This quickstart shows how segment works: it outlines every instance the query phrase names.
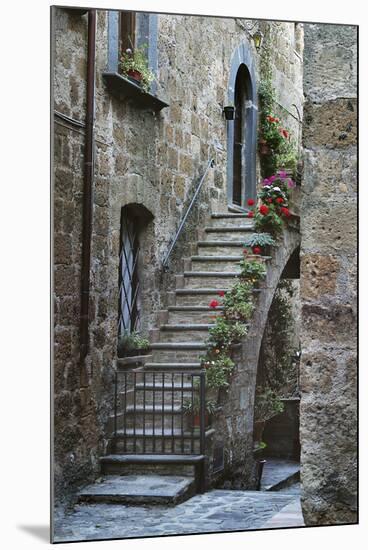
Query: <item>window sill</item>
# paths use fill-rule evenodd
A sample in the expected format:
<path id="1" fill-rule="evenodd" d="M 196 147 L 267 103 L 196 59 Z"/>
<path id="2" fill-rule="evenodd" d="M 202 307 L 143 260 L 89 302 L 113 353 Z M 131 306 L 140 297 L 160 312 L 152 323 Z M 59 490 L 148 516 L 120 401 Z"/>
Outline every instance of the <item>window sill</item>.
<path id="1" fill-rule="evenodd" d="M 156 111 L 159 111 L 164 108 L 169 106 L 168 104 L 157 97 L 145 91 L 138 85 L 116 72 L 104 72 L 103 77 L 109 89 L 123 99 L 126 98 L 132 99 L 139 107 L 149 109 Z"/>

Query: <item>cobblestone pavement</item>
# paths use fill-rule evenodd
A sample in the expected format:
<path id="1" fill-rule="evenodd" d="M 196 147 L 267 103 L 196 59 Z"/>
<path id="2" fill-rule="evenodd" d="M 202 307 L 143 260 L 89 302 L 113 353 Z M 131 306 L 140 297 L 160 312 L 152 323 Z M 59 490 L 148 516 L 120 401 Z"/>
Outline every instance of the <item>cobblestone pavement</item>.
<path id="1" fill-rule="evenodd" d="M 135 506 L 104 504 L 86 504 L 77 505 L 72 514 L 64 515 L 59 509 L 55 514 L 55 542 L 63 542 L 98 539 L 144 537 L 150 537 L 175 534 L 186 534 L 233 531 L 260 529 L 279 512 L 288 505 L 299 500 L 297 494 L 285 492 L 263 492 L 213 490 L 201 495 L 197 495 L 183 503 L 173 507 L 155 506 Z"/>

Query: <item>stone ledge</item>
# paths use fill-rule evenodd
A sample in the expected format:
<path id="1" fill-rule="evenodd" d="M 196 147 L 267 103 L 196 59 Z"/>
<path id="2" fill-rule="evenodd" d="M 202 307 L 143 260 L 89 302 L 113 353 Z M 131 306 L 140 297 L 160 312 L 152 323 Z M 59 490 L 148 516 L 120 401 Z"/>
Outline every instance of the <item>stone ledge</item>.
<path id="1" fill-rule="evenodd" d="M 153 110 L 154 111 L 159 111 L 164 108 L 169 106 L 168 104 L 157 97 L 145 91 L 138 85 L 116 72 L 104 72 L 103 77 L 107 86 L 113 93 L 117 93 L 121 99 L 128 98 L 134 100 L 135 104 L 139 107 Z"/>

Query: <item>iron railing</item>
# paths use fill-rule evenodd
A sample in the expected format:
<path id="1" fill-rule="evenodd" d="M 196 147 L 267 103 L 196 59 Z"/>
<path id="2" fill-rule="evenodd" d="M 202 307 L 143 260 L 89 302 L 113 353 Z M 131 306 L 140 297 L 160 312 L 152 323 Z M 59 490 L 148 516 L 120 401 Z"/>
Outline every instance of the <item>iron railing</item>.
<path id="1" fill-rule="evenodd" d="M 115 378 L 114 421 L 114 452 L 126 454 L 178 454 L 203 455 L 205 451 L 205 370 L 193 372 L 144 371 L 140 370 L 116 371 Z"/>
<path id="2" fill-rule="evenodd" d="M 174 237 L 171 242 L 162 264 L 164 270 L 168 270 L 170 256 L 175 246 L 182 231 L 189 214 L 190 213 L 199 193 L 201 189 L 206 176 L 208 172 L 209 168 L 214 166 L 214 160 L 215 159 L 211 158 L 208 163 L 204 173 L 199 182 L 191 200 L 187 209 L 181 220 L 178 228 Z"/>

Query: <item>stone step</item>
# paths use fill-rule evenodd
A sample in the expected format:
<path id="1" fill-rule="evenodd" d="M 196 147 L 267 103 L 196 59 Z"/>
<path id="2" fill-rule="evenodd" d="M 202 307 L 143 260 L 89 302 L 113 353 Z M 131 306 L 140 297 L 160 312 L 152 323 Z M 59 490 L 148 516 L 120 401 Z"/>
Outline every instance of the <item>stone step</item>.
<path id="1" fill-rule="evenodd" d="M 230 288 L 234 285 L 240 274 L 240 268 L 238 272 L 214 271 L 213 272 L 207 271 L 184 271 L 184 286 L 191 288 L 212 288 L 216 289 L 221 288 L 225 290 Z"/>
<path id="2" fill-rule="evenodd" d="M 190 363 L 195 362 L 199 362 L 199 357 L 205 352 L 206 348 L 205 343 L 200 341 L 192 342 L 161 342 L 152 344 L 153 356 L 153 363 L 180 362 Z"/>
<path id="3" fill-rule="evenodd" d="M 251 229 L 254 230 L 254 223 L 252 219 L 248 218 L 246 213 L 213 213 L 211 216 L 211 222 L 212 226 L 217 226 L 215 227 L 224 226 L 237 226 L 240 224 L 250 228 Z"/>
<path id="4" fill-rule="evenodd" d="M 178 362 L 151 362 L 147 363 L 145 368 L 153 371 L 153 370 L 157 369 L 158 371 L 165 370 L 171 371 L 171 370 L 175 371 L 179 371 L 177 377 L 181 376 L 180 371 L 184 371 L 188 370 L 189 372 L 201 368 L 201 362 L 192 362 L 188 363 Z"/>
<path id="5" fill-rule="evenodd" d="M 192 322 L 201 323 L 208 323 L 213 322 L 215 317 L 222 314 L 223 308 L 221 305 L 216 308 L 211 308 L 207 305 L 201 306 L 188 305 L 190 306 L 170 306 L 168 309 L 168 319 L 170 323 L 177 324 Z M 216 295 L 216 299 L 221 303 L 221 298 Z M 207 299 L 207 304 L 211 301 Z"/>
<path id="6" fill-rule="evenodd" d="M 219 286 L 215 288 L 205 288 L 203 284 L 203 286 L 199 288 L 194 288 L 186 287 L 182 289 L 176 289 L 175 294 L 175 298 L 176 306 L 172 307 L 190 307 L 194 306 L 203 307 L 208 307 L 210 302 L 215 299 L 221 304 L 221 298 L 218 293 L 225 290 L 225 293 L 228 288 L 224 286 Z M 253 289 L 254 294 L 258 294 L 260 291 L 260 289 Z M 217 309 L 217 307 L 215 311 L 213 308 L 214 313 Z"/>
<path id="7" fill-rule="evenodd" d="M 195 429 L 191 428 L 192 423 L 190 415 L 186 418 L 183 418 L 183 426 L 172 430 L 170 426 L 159 429 L 155 429 L 151 426 L 144 429 L 136 429 L 135 435 L 133 430 L 119 430 L 117 436 L 114 440 L 114 449 L 117 454 L 130 452 L 139 453 L 156 453 L 187 454 L 200 452 L 200 438 L 199 429 Z M 215 429 L 207 428 L 205 434 L 206 438 L 210 437 L 215 433 Z"/>
<path id="8" fill-rule="evenodd" d="M 199 255 L 191 257 L 191 271 L 231 271 L 235 272 L 239 271 L 239 262 L 244 259 L 244 255 L 232 256 L 227 255 L 223 256 L 219 255 Z"/>
<path id="9" fill-rule="evenodd" d="M 143 474 L 147 475 L 151 473 L 169 475 L 193 475 L 196 467 L 202 464 L 205 457 L 199 454 L 190 454 L 186 455 L 182 454 L 111 454 L 100 458 L 100 461 L 103 474 L 115 474 L 120 475 L 137 474 Z"/>
<path id="10" fill-rule="evenodd" d="M 150 474 L 152 475 L 113 475 L 102 478 L 99 483 L 95 483 L 84 488 L 78 495 L 79 502 L 140 505 L 142 504 L 149 505 L 155 504 L 164 505 L 175 505 L 193 496 L 195 492 L 195 482 L 194 477 L 180 476 L 168 476 Z"/>
<path id="11" fill-rule="evenodd" d="M 201 256 L 207 255 L 211 256 L 215 255 L 218 256 L 240 256 L 243 252 L 244 248 L 244 244 L 243 240 L 217 240 L 211 239 L 213 240 L 201 240 L 197 242 L 198 255 Z"/>
<path id="12" fill-rule="evenodd" d="M 205 227 L 206 239 L 214 241 L 236 241 L 244 239 L 254 232 L 253 227 L 240 225 L 231 226 L 223 226 Z"/>
<path id="13" fill-rule="evenodd" d="M 300 462 L 280 458 L 266 457 L 266 462 L 263 469 L 261 484 L 261 491 L 277 491 L 285 487 L 298 480 L 300 476 Z"/>
<path id="14" fill-rule="evenodd" d="M 154 429 L 158 434 L 165 430 L 180 430 L 183 428 L 186 430 L 190 428 L 190 416 L 183 409 L 183 404 L 191 399 L 190 393 L 182 399 L 178 397 L 175 402 L 170 403 L 170 400 L 165 404 L 158 403 L 154 406 L 147 404 L 144 408 L 143 405 L 129 406 L 127 408 L 125 417 L 123 413 L 118 419 L 117 427 L 124 430 L 145 429 L 145 430 Z M 133 450 L 138 452 L 138 448 Z"/>
<path id="15" fill-rule="evenodd" d="M 214 324 L 188 324 L 167 324 L 161 325 L 160 330 L 160 342 L 174 342 L 178 340 L 178 339 L 182 342 L 201 341 L 205 341 L 208 337 L 208 330 L 214 326 Z"/>

